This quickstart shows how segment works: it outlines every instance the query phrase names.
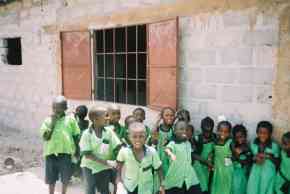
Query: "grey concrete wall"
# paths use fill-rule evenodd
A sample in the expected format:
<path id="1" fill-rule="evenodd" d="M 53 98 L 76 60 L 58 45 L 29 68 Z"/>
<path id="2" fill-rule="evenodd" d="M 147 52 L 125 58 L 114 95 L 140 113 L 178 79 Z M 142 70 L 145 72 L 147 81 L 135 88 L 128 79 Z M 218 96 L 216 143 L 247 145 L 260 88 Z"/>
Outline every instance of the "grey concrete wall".
<path id="1" fill-rule="evenodd" d="M 235 124 L 240 123 L 245 124 L 250 131 L 250 137 L 254 136 L 257 122 L 261 120 L 272 120 L 272 84 L 275 73 L 275 68 L 277 61 L 276 55 L 278 47 L 278 19 L 273 16 L 259 15 L 255 18 L 251 17 L 254 15 L 253 10 L 247 10 L 238 12 L 228 11 L 223 14 L 201 14 L 196 16 L 180 18 L 180 67 L 179 96 L 180 107 L 189 109 L 192 115 L 194 125 L 199 128 L 201 119 L 208 115 L 216 120 L 219 115 L 224 115 Z"/>
<path id="2" fill-rule="evenodd" d="M 224 13 L 215 13 L 201 14 L 184 17 L 180 16 L 180 49 L 179 53 L 180 59 L 178 89 L 179 87 L 179 106 L 190 110 L 193 118 L 193 124 L 198 128 L 200 119 L 208 115 L 216 119 L 218 115 L 223 114 L 235 123 L 244 123 L 250 129 L 252 137 L 257 121 L 264 119 L 271 120 L 272 116 L 272 103 L 270 97 L 272 93 L 272 84 L 275 73 L 276 58 L 278 35 L 278 18 L 261 14 L 256 17 L 254 10 L 245 10 L 243 11 L 228 11 Z M 113 13 L 123 13 L 136 7 L 147 7 L 173 3 L 178 1 L 157 1 L 153 0 L 125 1 L 118 2 L 113 0 L 99 1 L 88 0 L 80 1 L 68 1 L 68 5 L 60 1 L 54 0 L 40 7 L 28 8 L 0 16 L 0 38 L 14 37 L 18 36 L 22 37 L 23 60 L 23 66 L 11 66 L 0 63 L 0 125 L 23 129 L 28 131 L 35 132 L 46 115 L 50 114 L 50 104 L 52 97 L 58 94 L 58 89 L 60 85 L 57 62 L 58 58 L 58 33 L 47 33 L 43 27 L 63 22 L 73 21 L 79 17 L 89 15 L 109 15 Z M 80 101 L 69 101 L 72 109 L 79 104 L 86 104 L 90 106 L 94 104 L 107 106 L 109 103 Z M 147 109 L 147 122 L 150 126 L 156 118 L 157 112 Z M 121 105 L 123 117 L 131 113 L 135 106 Z M 113 26 L 118 24 L 109 24 L 105 26 Z"/>

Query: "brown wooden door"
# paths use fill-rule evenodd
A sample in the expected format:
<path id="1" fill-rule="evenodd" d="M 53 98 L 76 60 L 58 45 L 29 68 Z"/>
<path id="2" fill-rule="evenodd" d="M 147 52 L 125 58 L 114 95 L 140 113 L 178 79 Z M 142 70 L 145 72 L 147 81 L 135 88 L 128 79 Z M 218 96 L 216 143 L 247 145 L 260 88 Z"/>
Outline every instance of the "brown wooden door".
<path id="1" fill-rule="evenodd" d="M 177 108 L 177 74 L 178 52 L 178 19 L 174 19 L 158 23 L 149 24 L 149 62 L 149 81 L 149 106 L 154 109 L 160 109 L 163 107 L 169 106 L 175 109 Z"/>
<path id="2" fill-rule="evenodd" d="M 91 95 L 92 89 L 92 77 L 90 47 L 90 33 L 87 31 L 80 32 L 61 32 L 62 56 L 62 71 L 63 91 L 63 95 L 69 99 L 91 99 L 92 93 Z"/>

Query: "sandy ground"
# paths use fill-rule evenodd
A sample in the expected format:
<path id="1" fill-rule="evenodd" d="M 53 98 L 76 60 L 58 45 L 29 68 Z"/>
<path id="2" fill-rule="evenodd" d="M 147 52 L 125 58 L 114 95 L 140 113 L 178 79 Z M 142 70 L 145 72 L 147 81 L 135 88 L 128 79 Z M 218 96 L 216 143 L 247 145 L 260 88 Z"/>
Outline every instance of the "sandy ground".
<path id="1" fill-rule="evenodd" d="M 48 193 L 48 187 L 44 183 L 44 173 L 42 151 L 42 143 L 40 137 L 36 135 L 25 134 L 18 130 L 14 129 L 10 129 L 2 130 L 0 128 L 0 194 L 44 194 Z M 83 194 L 82 184 L 81 184 L 80 180 L 73 180 L 70 186 L 69 186 L 67 194 Z M 11 169 L 4 165 L 4 161 L 8 158 L 12 158 L 15 162 L 15 167 Z M 61 189 L 61 186 L 58 182 L 56 190 L 57 190 L 56 194 L 60 193 Z"/>

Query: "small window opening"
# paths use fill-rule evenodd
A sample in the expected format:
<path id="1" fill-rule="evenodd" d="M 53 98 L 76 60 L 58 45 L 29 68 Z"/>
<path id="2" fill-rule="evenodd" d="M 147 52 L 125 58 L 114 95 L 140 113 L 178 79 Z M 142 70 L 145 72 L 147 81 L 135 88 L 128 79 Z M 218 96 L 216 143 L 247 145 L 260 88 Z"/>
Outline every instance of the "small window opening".
<path id="1" fill-rule="evenodd" d="M 1 53 L 1 59 L 4 64 L 13 65 L 21 65 L 22 63 L 22 59 L 21 42 L 21 38 L 6 38 L 1 40 L 0 39 L 1 43 L 0 45 Z"/>

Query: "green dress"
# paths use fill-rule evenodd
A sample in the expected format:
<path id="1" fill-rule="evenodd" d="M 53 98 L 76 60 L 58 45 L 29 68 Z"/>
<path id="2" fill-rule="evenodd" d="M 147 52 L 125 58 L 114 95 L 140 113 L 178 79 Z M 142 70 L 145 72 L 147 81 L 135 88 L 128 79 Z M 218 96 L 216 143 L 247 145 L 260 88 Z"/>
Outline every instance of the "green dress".
<path id="1" fill-rule="evenodd" d="M 263 164 L 258 164 L 254 163 L 251 170 L 248 182 L 247 190 L 247 194 L 273 194 L 274 192 L 274 183 L 276 172 L 276 168 L 274 164 L 270 159 L 266 159 Z M 279 157 L 279 149 L 278 145 L 274 142 L 269 142 L 269 144 L 265 149 L 265 153 L 269 153 L 274 155 L 274 157 Z M 258 154 L 258 149 L 259 145 L 256 139 L 251 145 L 251 151 L 254 156 Z"/>
<path id="2" fill-rule="evenodd" d="M 282 192 L 281 187 L 282 189 L 284 185 L 285 187 L 288 181 L 289 186 L 290 184 L 290 158 L 285 151 L 282 151 L 281 154 L 281 162 L 279 170 L 276 176 L 275 185 L 275 190 L 276 194 L 290 194 L 290 190 L 288 188 L 288 192 Z"/>
<path id="3" fill-rule="evenodd" d="M 213 180 L 211 190 L 211 194 L 231 194 L 232 190 L 232 177 L 234 169 L 233 164 L 231 159 L 232 155 L 232 153 L 230 145 L 232 141 L 229 138 L 224 145 L 215 144 L 214 147 L 214 169 Z"/>
<path id="4" fill-rule="evenodd" d="M 173 129 L 170 128 L 168 131 L 166 131 L 162 128 L 162 124 L 159 128 L 159 132 L 158 139 L 157 149 L 159 154 L 159 156 L 162 162 L 162 167 L 163 175 L 165 176 L 169 167 L 169 159 L 165 152 L 164 151 L 168 143 L 172 138 L 173 133 Z"/>
<path id="5" fill-rule="evenodd" d="M 251 154 L 250 150 L 244 150 L 237 159 L 235 159 L 233 163 L 234 167 L 233 177 L 232 188 L 232 194 L 246 194 L 247 183 L 250 166 L 250 163 L 249 159 L 251 159 Z M 247 161 L 248 159 L 248 163 L 246 164 L 241 163 Z"/>
<path id="6" fill-rule="evenodd" d="M 207 166 L 202 164 L 198 161 L 195 161 L 194 163 L 194 167 L 196 171 L 198 178 L 200 182 L 201 189 L 204 193 L 205 192 L 209 190 L 209 177 L 210 173 L 208 168 Z M 201 146 L 197 145 L 199 147 L 201 147 L 200 153 L 198 153 L 203 160 L 209 160 L 210 155 L 213 151 L 214 145 L 213 139 L 212 139 L 207 142 L 202 142 L 202 136 L 197 136 L 196 138 L 198 143 L 196 144 L 202 144 Z"/>

